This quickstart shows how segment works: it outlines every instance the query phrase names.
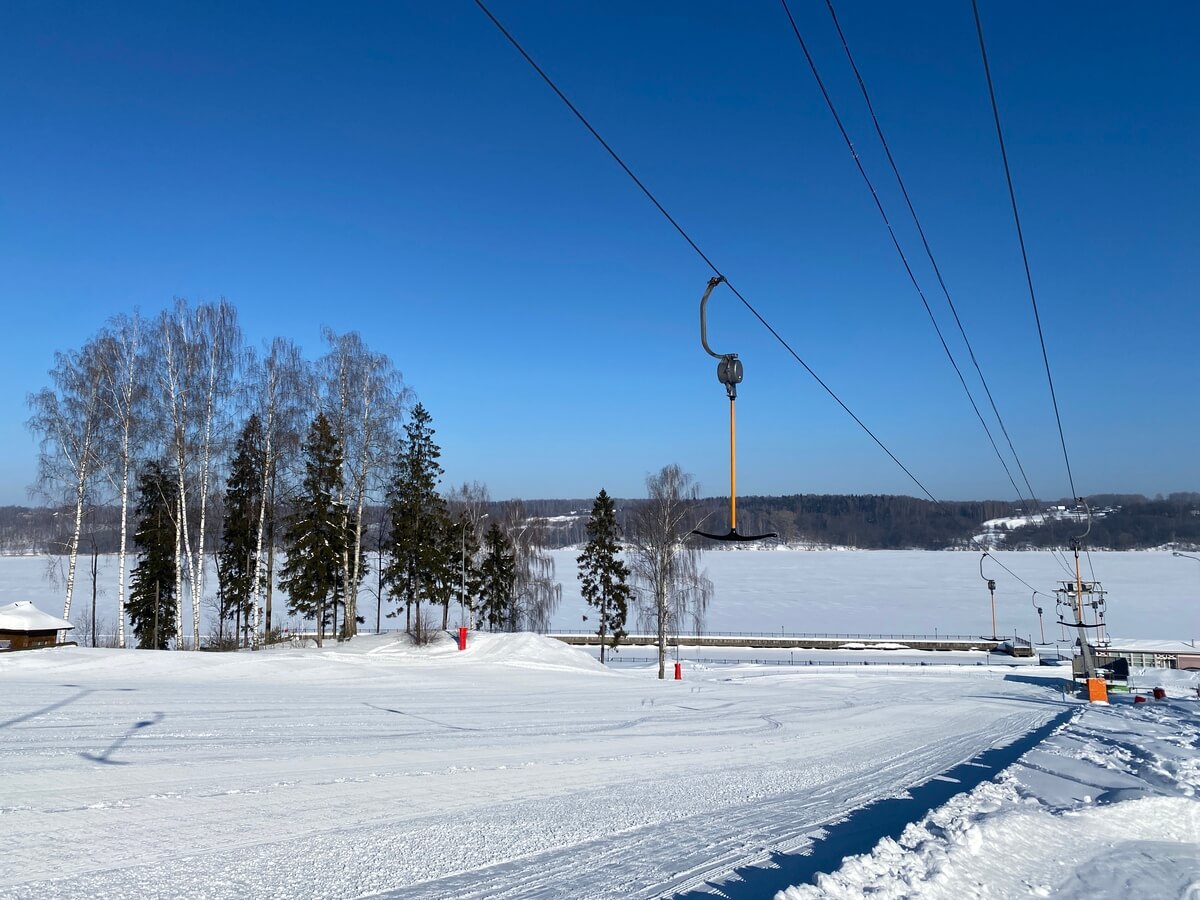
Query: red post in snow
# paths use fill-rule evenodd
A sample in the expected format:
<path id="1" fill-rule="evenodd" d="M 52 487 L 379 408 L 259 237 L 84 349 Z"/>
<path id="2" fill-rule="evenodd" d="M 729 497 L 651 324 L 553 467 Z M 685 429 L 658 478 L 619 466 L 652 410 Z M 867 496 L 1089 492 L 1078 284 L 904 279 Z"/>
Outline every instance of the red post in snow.
<path id="1" fill-rule="evenodd" d="M 674 667 L 674 680 L 682 680 L 681 662 L 675 662 Z"/>
<path id="2" fill-rule="evenodd" d="M 460 627 L 458 634 L 458 649 L 461 651 L 465 650 L 467 646 L 467 635 L 468 629 L 465 627 Z"/>

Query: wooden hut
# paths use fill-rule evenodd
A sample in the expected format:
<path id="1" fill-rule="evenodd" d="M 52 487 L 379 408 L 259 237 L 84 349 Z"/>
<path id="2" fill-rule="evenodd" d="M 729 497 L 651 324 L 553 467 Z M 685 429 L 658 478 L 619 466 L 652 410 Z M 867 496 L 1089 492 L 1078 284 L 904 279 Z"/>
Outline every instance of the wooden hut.
<path id="1" fill-rule="evenodd" d="M 54 646 L 58 643 L 58 634 L 74 628 L 69 621 L 52 616 L 40 611 L 29 601 L 19 601 L 0 608 L 0 650 L 20 650 Z"/>

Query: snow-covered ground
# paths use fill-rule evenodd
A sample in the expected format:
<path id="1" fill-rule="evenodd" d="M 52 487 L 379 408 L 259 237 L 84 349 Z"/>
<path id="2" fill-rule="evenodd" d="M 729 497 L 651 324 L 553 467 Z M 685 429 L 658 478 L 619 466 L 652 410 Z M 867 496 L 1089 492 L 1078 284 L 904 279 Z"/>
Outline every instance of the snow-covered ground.
<path id="1" fill-rule="evenodd" d="M 991 634 L 991 614 L 988 593 L 979 573 L 980 554 L 963 552 L 778 550 L 773 552 L 708 552 L 702 561 L 716 588 L 706 625 L 708 632 L 721 631 L 922 634 Z M 1108 619 L 1111 633 L 1132 639 L 1200 639 L 1200 564 L 1160 551 L 1092 553 L 1083 577 L 1096 576 L 1108 591 Z M 44 612 L 61 615 L 63 590 L 45 581 L 46 557 L 0 557 L 0 604 L 32 599 Z M 1030 591 L 989 560 L 984 561 L 984 575 L 996 579 L 997 632 L 1040 639 L 1038 620 Z M 551 625 L 556 630 L 583 629 L 586 607 L 580 596 L 575 563 L 578 551 L 562 550 L 552 552 L 564 597 Z M 997 552 L 993 555 L 1034 587 L 1048 595 L 1066 574 L 1056 558 L 1046 552 Z M 101 557 L 98 602 L 100 623 L 115 626 L 115 557 Z M 74 620 L 91 601 L 90 575 L 83 571 L 76 589 Z M 1053 601 L 1041 597 L 1047 640 L 1058 639 Z M 375 627 L 375 600 L 363 591 L 359 605 L 368 629 Z M 212 610 L 204 609 L 202 618 L 208 631 Z M 383 628 L 395 626 L 384 607 Z M 210 571 L 207 594 L 215 592 L 215 578 Z M 277 621 L 285 604 L 276 599 Z"/>
<path id="2" fill-rule="evenodd" d="M 1146 709 L 1125 705 L 1086 712 L 991 782 L 1029 743 L 1082 708 L 1055 688 L 1051 669 L 982 666 L 839 669 L 685 665 L 685 680 L 660 682 L 645 668 L 606 670 L 585 654 L 544 637 L 477 635 L 463 654 L 447 639 L 427 649 L 390 636 L 365 636 L 341 646 L 221 654 L 62 649 L 0 655 L 0 897 L 341 897 L 371 894 L 409 898 L 701 896 L 717 884 L 726 897 L 768 896 L 789 886 L 796 865 L 823 859 L 821 891 L 859 897 L 870 879 L 903 896 L 906 884 L 959 885 L 935 896 L 1009 896 L 1078 882 L 1105 894 L 1073 834 L 1121 852 L 1108 869 L 1177 886 L 1184 884 L 1197 848 L 1196 703 L 1173 699 Z M 918 797 L 935 795 L 899 822 L 930 819 L 835 875 L 845 852 L 866 852 L 897 823 L 869 818 L 889 798 Z M 1139 851 L 1165 861 L 1151 874 Z M 1004 848 L 998 857 L 976 850 L 990 842 Z"/>
<path id="3" fill-rule="evenodd" d="M 1000 774 L 957 796 L 892 837 L 883 838 L 870 852 L 847 859 L 835 873 L 817 875 L 816 884 L 788 888 L 779 900 L 810 898 L 935 898 L 1052 896 L 1062 898 L 1196 898 L 1200 891 L 1200 703 L 1177 700 L 1136 706 L 1130 702 L 1088 707 Z"/>

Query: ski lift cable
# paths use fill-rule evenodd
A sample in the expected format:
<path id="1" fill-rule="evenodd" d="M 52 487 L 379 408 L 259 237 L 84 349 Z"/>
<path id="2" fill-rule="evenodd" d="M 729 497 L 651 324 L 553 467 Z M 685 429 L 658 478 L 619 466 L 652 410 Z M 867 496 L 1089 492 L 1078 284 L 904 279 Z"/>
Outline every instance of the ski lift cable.
<path id="1" fill-rule="evenodd" d="M 786 0 L 781 1 L 793 32 L 809 66 L 827 106 L 884 223 L 894 248 L 910 281 L 917 293 L 949 362 L 953 368 L 982 427 L 1015 492 L 1021 497 L 1021 492 L 980 410 L 955 357 L 949 347 L 925 294 L 906 256 L 875 187 L 868 175 L 802 36 Z"/>
<path id="2" fill-rule="evenodd" d="M 728 279 L 684 229 L 550 77 L 481 0 L 473 0 L 477 6 L 505 38 L 630 178 L 638 188 L 712 271 L 715 276 L 720 277 L 743 305 L 785 350 L 900 469 L 929 499 L 943 509 L 947 509 L 946 504 L 937 498 L 817 373 Z M 993 557 L 997 564 L 1028 589 L 1033 590 L 1032 586 L 1003 563 Z M 988 549 L 972 536 L 968 539 L 981 551 Z"/>
<path id="3" fill-rule="evenodd" d="M 1011 172 L 1006 150 L 988 58 L 977 0 L 971 0 L 981 55 L 1009 196 L 1029 294 L 1032 306 L 1040 344 L 1069 483 L 1073 497 L 1079 497 L 1075 487 L 1052 375 L 1025 242 L 1023 235 Z"/>
<path id="4" fill-rule="evenodd" d="M 533 59 L 515 38 L 491 12 L 481 0 L 475 0 L 476 4 L 514 47 L 633 181 L 642 192 L 717 276 L 724 279 L 726 284 L 743 305 L 808 373 L 818 384 L 931 500 L 940 502 L 849 407 L 828 384 L 809 366 L 779 333 L 728 279 L 622 159 L 548 75 Z"/>
<path id="5" fill-rule="evenodd" d="M 864 80 L 838 19 L 832 0 L 826 0 L 827 8 L 849 64 L 853 72 L 876 133 L 921 241 L 922 245 L 984 391 L 993 414 L 999 426 L 1029 495 L 1029 503 L 1044 521 L 1050 522 L 1031 483 L 979 363 L 914 205 L 875 110 Z M 848 145 L 850 141 L 819 76 L 814 60 L 808 52 L 786 0 L 782 0 L 785 11 L 817 81 Z M 994 450 L 1022 503 L 1027 502 L 1018 487 L 983 418 L 979 416 Z M 1071 571 L 1063 555 L 1051 548 L 1051 555 L 1066 572 Z M 967 394 L 978 416 L 979 412 L 968 389 Z M 870 182 L 860 164 L 859 168 L 870 187 Z M 957 371 L 958 367 L 951 355 L 951 361 Z M 936 330 L 937 325 L 930 314 Z"/>

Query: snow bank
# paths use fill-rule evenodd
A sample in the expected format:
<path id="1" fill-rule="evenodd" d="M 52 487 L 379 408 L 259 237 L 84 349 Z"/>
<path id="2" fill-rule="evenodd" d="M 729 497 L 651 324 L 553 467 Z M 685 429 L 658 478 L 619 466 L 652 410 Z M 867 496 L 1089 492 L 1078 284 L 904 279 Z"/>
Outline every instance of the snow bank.
<path id="1" fill-rule="evenodd" d="M 1200 764 L 1195 749 L 1200 742 L 1200 704 L 1183 702 L 1138 705 L 1122 700 L 1109 707 L 1089 707 L 994 780 L 958 796 L 905 829 L 899 840 L 883 839 L 871 853 L 848 858 L 836 873 L 819 875 L 816 884 L 791 887 L 777 894 L 777 900 L 812 898 L 937 898 L 1038 896 L 1093 898 L 1192 897 L 1200 890 Z"/>

